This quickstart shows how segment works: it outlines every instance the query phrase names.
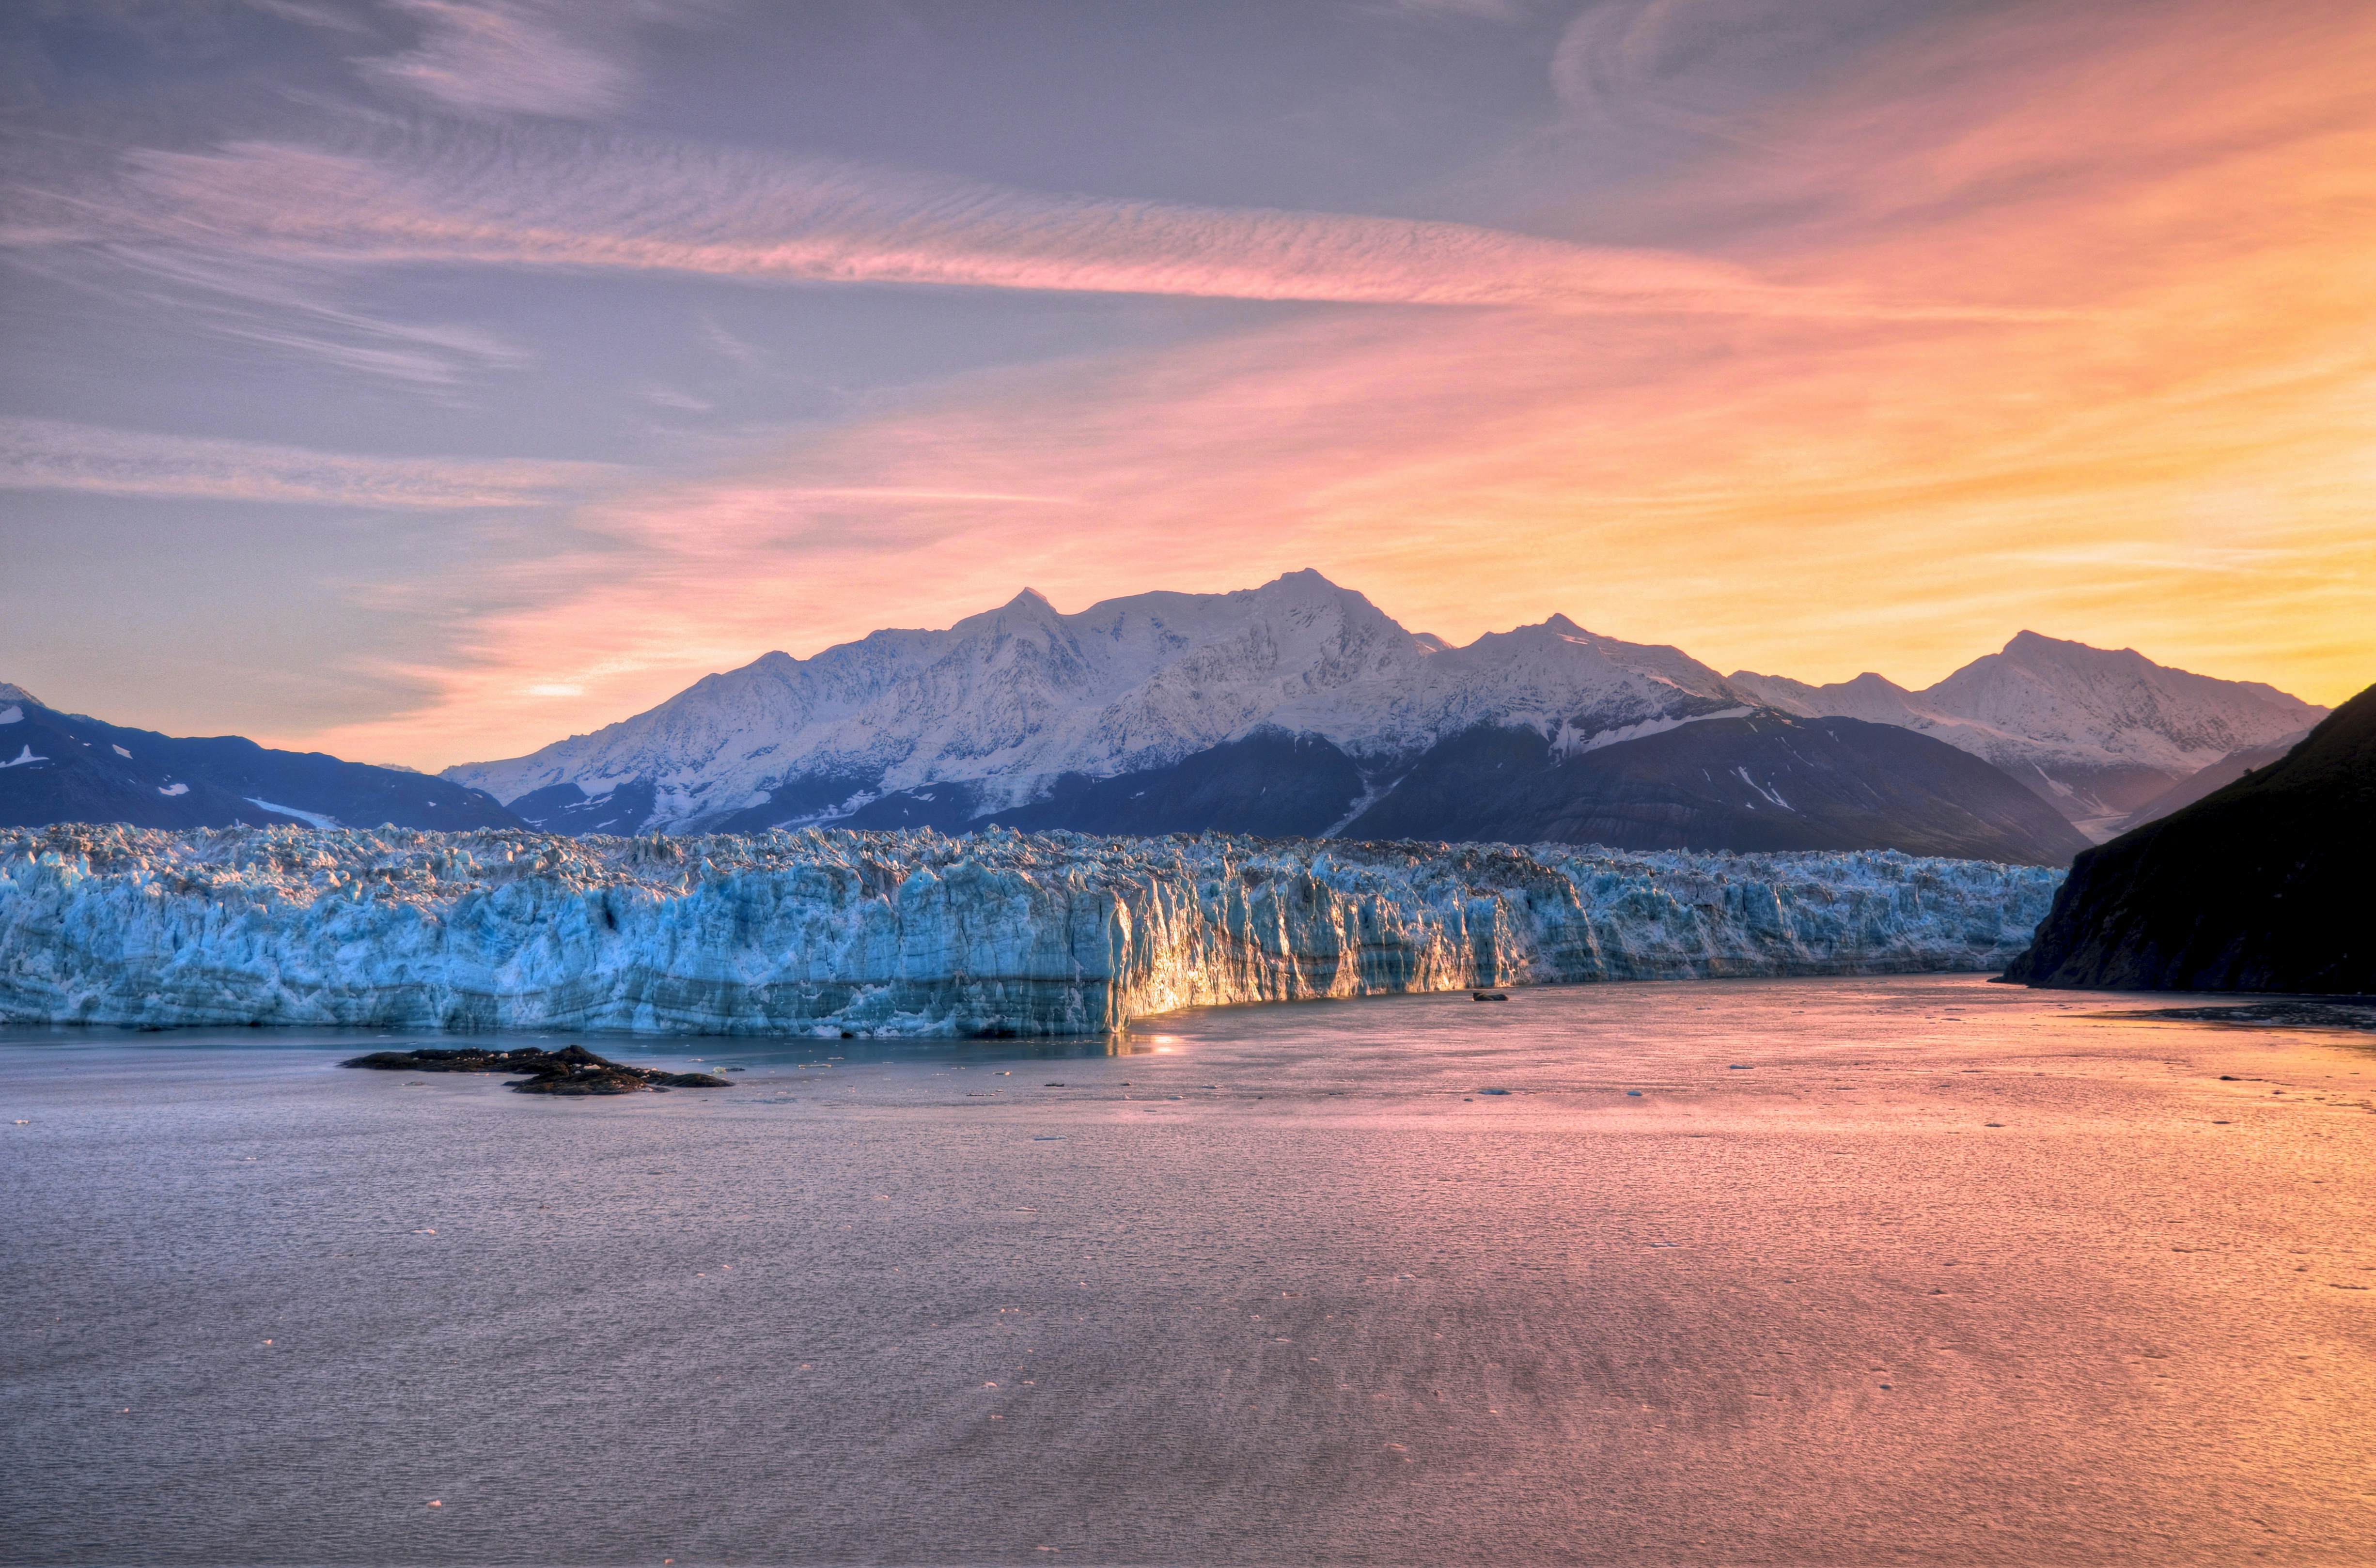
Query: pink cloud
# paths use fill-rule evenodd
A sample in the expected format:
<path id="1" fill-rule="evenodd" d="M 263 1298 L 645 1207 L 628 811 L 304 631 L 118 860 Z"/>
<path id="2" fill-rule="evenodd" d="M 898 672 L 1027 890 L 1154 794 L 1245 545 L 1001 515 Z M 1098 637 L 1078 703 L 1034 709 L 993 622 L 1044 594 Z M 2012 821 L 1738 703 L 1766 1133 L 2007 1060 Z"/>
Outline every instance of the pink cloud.
<path id="1" fill-rule="evenodd" d="M 1051 196 L 963 181 L 835 163 L 654 144 L 455 130 L 350 152 L 249 142 L 202 154 L 148 152 L 134 156 L 129 189 L 82 205 L 129 236 L 337 263 L 434 261 L 675 272 L 759 279 L 841 281 L 1571 312 L 1655 310 L 1825 316 L 1954 313 L 1953 308 L 1843 291 L 1777 287 L 1734 265 L 1664 250 L 1597 247 L 1460 223 Z"/>
<path id="2" fill-rule="evenodd" d="M 419 674 L 442 695 L 418 714 L 347 738 L 357 748 L 437 759 L 508 754 L 649 705 L 699 674 L 779 647 L 802 654 L 885 624 L 942 624 L 1034 584 L 1065 606 L 1152 587 L 1229 588 L 1308 564 L 1366 591 L 1407 623 L 1460 639 L 1559 610 L 1610 634 L 1682 645 L 1707 660 L 1834 679 L 1873 667 L 1920 684 L 2026 625 L 2336 699 L 2376 666 L 2376 556 L 2367 389 L 2376 383 L 2376 16 L 2330 7 L 2253 13 L 2173 7 L 2105 22 L 2049 8 L 1976 19 L 1896 47 L 1857 87 L 1812 98 L 1769 125 L 1782 149 L 1727 153 L 1672 199 L 1764 209 L 1820 190 L 1822 209 L 1775 236 L 1768 266 L 1848 292 L 1884 277 L 2008 307 L 1998 320 L 1491 311 L 1318 315 L 1163 350 L 968 377 L 835 429 L 796 434 L 711 478 L 618 493 L 573 516 L 586 543 L 479 625 L 467 660 Z M 2101 164 L 2071 154 L 2093 137 L 2120 151 Z"/>
<path id="3" fill-rule="evenodd" d="M 588 31 L 608 31 L 601 7 L 590 5 L 559 6 L 516 0 L 391 0 L 392 8 L 418 21 L 422 31 L 415 48 L 363 63 L 364 73 L 378 83 L 465 111 L 585 116 L 615 107 L 627 97 L 631 76 L 608 52 L 585 42 Z"/>

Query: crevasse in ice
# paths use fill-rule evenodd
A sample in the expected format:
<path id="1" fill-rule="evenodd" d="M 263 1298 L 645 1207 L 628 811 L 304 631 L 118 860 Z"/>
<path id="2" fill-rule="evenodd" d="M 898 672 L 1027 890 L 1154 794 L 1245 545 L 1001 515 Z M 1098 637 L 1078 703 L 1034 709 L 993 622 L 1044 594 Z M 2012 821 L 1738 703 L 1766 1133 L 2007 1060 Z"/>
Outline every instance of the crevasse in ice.
<path id="1" fill-rule="evenodd" d="M 528 833 L 248 829 L 176 832 L 71 825 L 0 831 L 0 1021 L 163 1027 L 262 1024 L 697 1033 L 955 1036 L 1099 1033 L 1177 1006 L 1553 982 L 1990 969 L 2022 949 L 2061 878 L 2059 871 L 1878 853 L 1624 853 L 1581 847 L 1349 843 L 1223 837 L 1112 839 L 1065 834 L 805 831 L 718 837 L 572 839 Z"/>

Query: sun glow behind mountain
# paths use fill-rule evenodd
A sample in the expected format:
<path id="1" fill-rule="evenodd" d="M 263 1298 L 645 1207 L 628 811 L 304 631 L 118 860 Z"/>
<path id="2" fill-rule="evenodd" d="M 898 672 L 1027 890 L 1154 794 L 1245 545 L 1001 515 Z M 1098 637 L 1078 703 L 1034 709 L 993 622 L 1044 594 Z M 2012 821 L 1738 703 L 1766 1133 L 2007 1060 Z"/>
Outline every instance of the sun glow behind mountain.
<path id="1" fill-rule="evenodd" d="M 272 637 L 211 628 L 198 679 L 65 634 L 12 645 L 8 672 L 73 706 L 426 765 L 511 753 L 613 719 L 771 647 L 805 655 L 883 625 L 945 625 L 1031 581 L 1066 609 L 1133 590 L 1230 588 L 1309 564 L 1454 643 L 1563 610 L 1602 633 L 1815 681 L 1876 669 L 1918 687 L 2023 626 L 2335 702 L 2376 664 L 2376 11 L 2344 3 L 1888 7 L 1703 2 L 1542 9 L 1538 27 L 1433 18 L 1442 49 L 1535 50 L 1528 116 L 1404 182 L 1313 176 L 1299 204 L 1219 166 L 1047 167 L 973 158 L 958 132 L 753 151 L 751 127 L 699 144 L 663 111 L 700 84 L 587 42 L 533 105 L 489 97 L 446 55 L 390 53 L 370 82 L 414 95 L 410 128 L 256 126 L 167 148 L 144 131 L 101 172 L 27 172 L 11 255 L 49 268 L 81 247 L 243 300 L 242 342 L 351 331 L 307 291 L 417 277 L 516 279 L 521 291 L 606 289 L 613 308 L 676 322 L 757 380 L 814 375 L 797 339 L 756 344 L 718 324 L 752 290 L 820 293 L 926 323 L 956 298 L 1040 313 L 1002 352 L 889 374 L 866 393 L 722 413 L 729 391 L 651 386 L 624 352 L 602 373 L 672 432 L 619 448 L 500 412 L 559 350 L 407 320 L 368 351 L 417 357 L 415 384 L 459 407 L 420 423 L 413 451 L 474 451 L 469 462 L 339 455 L 268 396 L 169 439 L 156 410 L 44 407 L 7 430 L 0 467 L 29 494 L 234 521 L 165 527 L 162 552 L 225 552 L 290 590 L 328 589 L 318 669 L 298 677 Z M 100 588 L 101 554 L 62 540 L 60 509 L 5 522 L 59 620 L 129 597 L 152 611 L 179 577 Z M 403 517 L 407 551 L 256 518 L 311 504 L 325 517 Z M 1192 65 L 1227 74 L 1235 42 L 1199 33 Z"/>

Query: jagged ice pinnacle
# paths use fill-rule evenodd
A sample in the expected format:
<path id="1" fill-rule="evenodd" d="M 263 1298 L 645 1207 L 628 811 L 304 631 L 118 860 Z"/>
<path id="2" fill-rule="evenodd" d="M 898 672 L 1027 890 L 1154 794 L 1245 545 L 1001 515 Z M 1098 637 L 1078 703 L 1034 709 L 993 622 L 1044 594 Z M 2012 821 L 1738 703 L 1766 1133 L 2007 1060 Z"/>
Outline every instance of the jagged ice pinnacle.
<path id="1" fill-rule="evenodd" d="M 894 1036 L 1098 1034 L 1178 1006 L 1550 982 L 1990 969 L 2022 949 L 2061 881 L 2060 872 L 1879 852 L 1735 855 L 1201 837 L 1113 840 L 1068 834 L 799 831 L 674 838 L 568 838 L 510 831 L 149 830 L 74 825 L 0 832 L 0 1022 L 166 1027 L 241 1025 Z"/>

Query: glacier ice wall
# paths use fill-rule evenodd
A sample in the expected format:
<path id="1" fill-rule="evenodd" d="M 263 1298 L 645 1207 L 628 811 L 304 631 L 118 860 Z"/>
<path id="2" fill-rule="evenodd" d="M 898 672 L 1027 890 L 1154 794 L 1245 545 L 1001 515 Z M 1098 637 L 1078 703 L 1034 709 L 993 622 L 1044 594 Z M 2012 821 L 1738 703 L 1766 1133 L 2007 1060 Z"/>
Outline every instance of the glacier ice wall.
<path id="1" fill-rule="evenodd" d="M 162 1027 L 255 1024 L 686 1033 L 959 1036 L 1099 1033 L 1176 1006 L 1549 982 L 1990 969 L 2024 948 L 2061 873 L 1884 853 L 1624 853 L 1565 846 L 1360 844 L 1223 837 L 1115 840 L 1064 834 L 801 831 L 746 836 L 576 839 L 510 831 L 234 829 L 178 832 L 69 825 L 0 831 L 0 1022 Z"/>

